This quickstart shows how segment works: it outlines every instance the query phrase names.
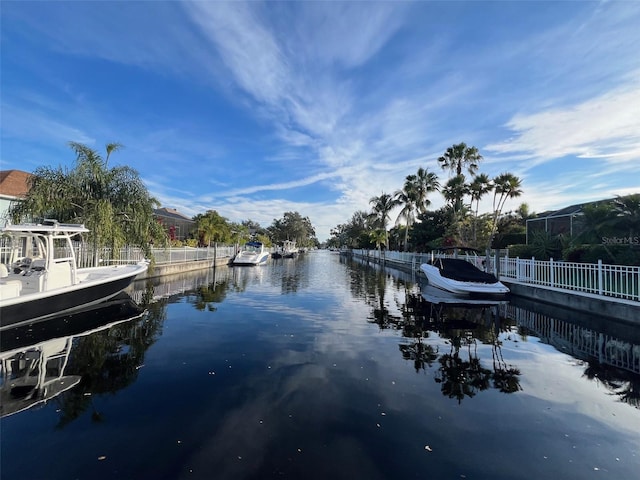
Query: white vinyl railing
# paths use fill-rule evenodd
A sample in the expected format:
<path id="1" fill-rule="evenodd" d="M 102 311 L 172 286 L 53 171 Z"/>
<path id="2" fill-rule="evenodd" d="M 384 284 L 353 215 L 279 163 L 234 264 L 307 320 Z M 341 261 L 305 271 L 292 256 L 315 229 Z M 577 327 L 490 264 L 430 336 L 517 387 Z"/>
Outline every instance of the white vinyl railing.
<path id="1" fill-rule="evenodd" d="M 139 247 L 125 247 L 114 251 L 109 248 L 102 248 L 95 252 L 88 244 L 81 242 L 74 242 L 73 247 L 78 266 L 82 268 L 97 265 L 128 264 L 134 264 L 144 260 L 150 260 Z M 151 248 L 151 255 L 157 265 L 162 265 L 204 260 L 211 260 L 219 258 L 231 258 L 235 252 L 235 247 L 224 245 L 202 248 L 185 247 L 165 248 Z M 4 239 L 0 239 L 0 263 L 8 263 L 10 250 Z M 71 252 L 56 252 L 57 255 L 69 255 Z"/>
<path id="2" fill-rule="evenodd" d="M 188 247 L 160 248 L 151 248 L 151 256 L 154 260 L 156 265 L 164 265 L 204 260 L 212 260 L 220 258 L 230 258 L 234 255 L 235 249 L 233 246 L 217 246 L 213 247 L 200 248 Z M 98 253 L 98 265 L 123 264 L 130 264 L 150 259 L 145 257 L 143 250 L 137 247 L 124 247 L 114 252 L 108 248 L 100 249 Z M 76 245 L 76 256 L 79 267 L 86 267 L 95 265 L 95 257 L 92 251 L 83 244 Z"/>
<path id="3" fill-rule="evenodd" d="M 604 264 L 599 260 L 597 264 L 556 261 L 541 261 L 533 259 L 501 258 L 499 271 L 501 279 L 510 279 L 522 283 L 534 284 L 549 287 L 582 292 L 631 300 L 640 301 L 639 289 L 640 283 L 640 266 L 625 266 Z"/>
<path id="4" fill-rule="evenodd" d="M 577 291 L 593 294 L 635 301 L 640 301 L 640 266 L 625 266 L 604 264 L 599 260 L 597 264 L 556 261 L 542 261 L 531 259 L 510 258 L 502 255 L 497 263 L 495 255 L 490 257 L 486 270 L 498 275 L 501 280 L 511 280 L 521 283 L 538 285 L 566 290 Z M 404 252 L 369 250 L 352 250 L 353 254 L 363 258 L 369 258 L 378 260 L 380 256 L 386 261 L 405 265 L 414 270 L 431 258 L 431 254 Z M 485 256 L 473 257 L 466 258 L 481 268 Z M 463 254 L 458 258 L 464 258 Z"/>

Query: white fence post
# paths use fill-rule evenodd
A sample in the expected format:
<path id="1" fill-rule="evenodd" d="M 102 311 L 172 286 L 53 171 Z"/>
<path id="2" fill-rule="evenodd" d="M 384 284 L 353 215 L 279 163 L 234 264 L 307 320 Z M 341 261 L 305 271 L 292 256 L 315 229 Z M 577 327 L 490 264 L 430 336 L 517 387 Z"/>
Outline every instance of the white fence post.
<path id="1" fill-rule="evenodd" d="M 601 296 L 603 293 L 603 269 L 602 260 L 599 259 L 598 262 L 598 292 Z"/>
<path id="2" fill-rule="evenodd" d="M 549 278 L 550 280 L 550 286 L 553 287 L 554 287 L 555 280 L 554 263 L 553 258 L 550 258 L 549 264 L 550 272 Z"/>
<path id="3" fill-rule="evenodd" d="M 530 263 L 530 270 L 529 274 L 530 280 L 532 283 L 535 283 L 536 279 L 536 272 L 535 257 L 532 256 Z"/>

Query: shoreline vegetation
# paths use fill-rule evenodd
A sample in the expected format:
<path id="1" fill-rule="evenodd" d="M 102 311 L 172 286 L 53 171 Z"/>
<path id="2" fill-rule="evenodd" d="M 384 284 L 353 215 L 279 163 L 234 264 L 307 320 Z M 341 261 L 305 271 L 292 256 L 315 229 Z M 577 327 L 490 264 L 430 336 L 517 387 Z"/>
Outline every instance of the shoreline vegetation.
<path id="1" fill-rule="evenodd" d="M 508 247 L 522 257 L 590 262 L 595 256 L 606 263 L 640 265 L 640 254 L 637 228 L 640 224 L 640 194 L 632 194 L 585 205 L 570 232 L 554 233 L 546 229 L 527 232 L 527 221 L 538 217 L 524 202 L 514 210 L 505 211 L 508 202 L 522 195 L 522 180 L 511 173 L 504 172 L 492 177 L 478 171 L 483 158 L 478 149 L 463 142 L 450 146 L 436 162 L 448 176 L 445 182 L 427 168 L 419 167 L 415 174 L 408 174 L 401 189 L 369 198 L 370 211 L 361 210 L 354 212 L 348 221 L 333 228 L 324 246 L 331 248 L 356 248 L 420 252 L 451 245 L 476 248 L 481 251 Z M 85 239 L 94 251 L 104 247 L 116 249 L 126 245 L 138 247 L 149 253 L 152 246 L 210 246 L 215 244 L 240 245 L 256 239 L 270 248 L 292 240 L 301 248 L 321 247 L 311 220 L 297 212 L 286 212 L 266 228 L 251 219 L 233 223 L 212 209 L 193 217 L 194 229 L 180 240 L 155 218 L 153 212 L 161 203 L 150 195 L 135 169 L 125 166 L 109 167 L 111 155 L 124 147 L 118 143 L 107 143 L 104 158 L 96 151 L 80 143 L 69 142 L 77 161 L 72 169 L 38 167 L 29 178 L 29 190 L 24 200 L 11 205 L 9 215 L 14 224 L 25 220 L 52 218 L 64 223 L 83 223 L 90 231 Z M 439 209 L 429 210 L 433 194 L 440 194 L 446 202 Z M 480 201 L 486 197 L 492 198 L 492 212 L 479 213 Z"/>

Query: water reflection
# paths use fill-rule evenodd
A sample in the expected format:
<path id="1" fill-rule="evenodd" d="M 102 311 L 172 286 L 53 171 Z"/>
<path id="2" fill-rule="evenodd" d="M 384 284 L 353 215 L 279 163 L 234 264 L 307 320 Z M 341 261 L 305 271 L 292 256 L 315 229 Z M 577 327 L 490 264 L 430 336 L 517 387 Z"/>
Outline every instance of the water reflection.
<path id="1" fill-rule="evenodd" d="M 634 478 L 638 470 L 637 432 L 640 427 L 640 412 L 627 404 L 637 405 L 638 377 L 634 361 L 638 335 L 614 324 L 567 316 L 536 304 L 485 302 L 468 305 L 447 301 L 422 288 L 410 273 L 343 261 L 327 253 L 261 267 L 211 269 L 135 283 L 128 294 L 135 300 L 131 314 L 96 314 L 96 324 L 68 331 L 73 322 L 53 336 L 15 335 L 10 345 L 3 331 L 4 354 L 26 352 L 43 342 L 71 337 L 57 363 L 31 370 L 64 377 L 69 388 L 36 407 L 2 419 L 2 478 L 112 478 L 189 478 L 267 478 L 284 475 L 294 478 L 409 478 L 428 472 L 432 478 L 527 479 L 533 470 L 539 478 L 585 478 L 597 468 L 601 478 Z M 15 368 L 15 378 L 28 371 L 28 355 Z M 298 279 L 295 291 L 286 286 Z"/>
<path id="2" fill-rule="evenodd" d="M 105 393 L 113 393 L 135 382 L 139 370 L 144 364 L 145 351 L 160 337 L 167 314 L 167 305 L 186 297 L 196 310 L 214 312 L 217 304 L 223 302 L 232 283 L 236 289 L 245 287 L 252 277 L 259 274 L 259 269 L 247 269 L 245 274 L 239 269 L 211 269 L 188 274 L 164 277 L 135 282 L 127 291 L 108 301 L 72 314 L 7 330 L 0 336 L 1 350 L 1 395 L 0 416 L 8 416 L 54 400 L 60 413 L 59 427 L 63 427 L 88 410 L 92 411 L 92 420 L 99 421 L 103 419 L 93 403 L 93 396 Z"/>
<path id="3" fill-rule="evenodd" d="M 272 270 L 279 272 L 273 277 L 279 286 L 282 294 L 289 294 L 294 293 L 308 285 L 308 275 L 305 275 L 304 269 L 308 266 L 308 262 L 305 262 L 306 254 L 300 254 L 293 258 L 288 258 L 272 259 L 271 264 Z"/>
<path id="4" fill-rule="evenodd" d="M 585 365 L 584 376 L 601 384 L 623 402 L 640 408 L 640 330 L 637 325 L 617 321 L 607 318 L 591 316 L 583 313 L 543 304 L 536 304 L 526 299 L 518 299 L 502 310 L 502 314 L 514 319 L 519 327 L 519 333 L 524 336 L 531 335 L 538 337 L 542 341 L 575 358 Z"/>
<path id="5" fill-rule="evenodd" d="M 420 277 L 385 265 L 342 259 L 351 269 L 351 291 L 354 296 L 364 298 L 371 309 L 369 321 L 378 325 L 381 330 L 392 329 L 400 331 L 405 339 L 399 346 L 402 357 L 413 364 L 417 373 L 431 371 L 436 382 L 440 384 L 442 394 L 459 402 L 466 398 L 471 398 L 484 390 L 493 389 L 503 393 L 513 393 L 521 390 L 521 370 L 516 363 L 506 361 L 502 349 L 505 341 L 516 342 L 533 336 L 563 352 L 571 355 L 584 365 L 584 377 L 600 383 L 623 402 L 640 409 L 640 330 L 636 326 L 518 298 L 510 300 L 476 299 L 463 301 L 420 283 Z M 479 358 L 478 345 L 491 346 L 491 358 Z"/>
<path id="6" fill-rule="evenodd" d="M 121 294 L 105 303 L 68 315 L 29 325 L 25 325 L 4 331 L 0 339 L 1 347 L 0 359 L 1 365 L 0 384 L 1 398 L 0 413 L 2 417 L 11 415 L 50 401 L 57 401 L 61 416 L 59 426 L 64 426 L 88 408 L 92 407 L 90 394 L 103 391 L 113 392 L 134 381 L 136 369 L 129 367 L 138 365 L 148 344 L 139 329 L 145 312 L 126 294 Z M 94 418 L 99 418 L 99 414 L 94 410 Z"/>

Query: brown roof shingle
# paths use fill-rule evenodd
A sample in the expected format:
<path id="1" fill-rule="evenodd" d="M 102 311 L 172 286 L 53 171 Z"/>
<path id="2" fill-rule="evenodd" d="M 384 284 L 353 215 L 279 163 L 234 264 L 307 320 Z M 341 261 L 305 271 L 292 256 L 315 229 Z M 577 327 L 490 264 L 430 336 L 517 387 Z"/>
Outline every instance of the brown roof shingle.
<path id="1" fill-rule="evenodd" d="M 18 170 L 2 170 L 0 173 L 0 194 L 15 197 L 24 198 L 29 190 L 29 179 L 32 175 L 30 173 Z"/>
<path id="2" fill-rule="evenodd" d="M 29 179 L 32 175 L 30 173 L 18 170 L 2 170 L 0 173 L 0 194 L 15 197 L 24 198 L 29 190 Z"/>

